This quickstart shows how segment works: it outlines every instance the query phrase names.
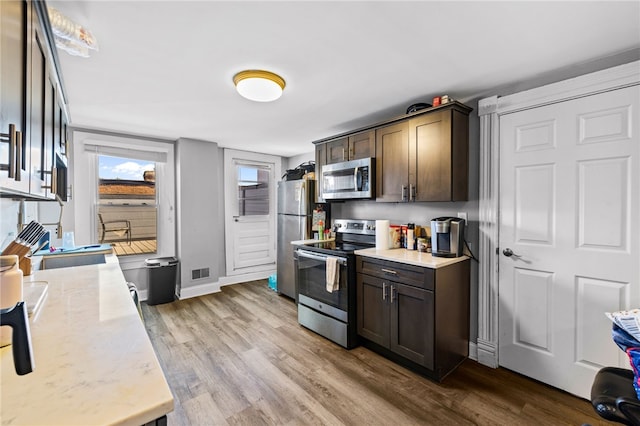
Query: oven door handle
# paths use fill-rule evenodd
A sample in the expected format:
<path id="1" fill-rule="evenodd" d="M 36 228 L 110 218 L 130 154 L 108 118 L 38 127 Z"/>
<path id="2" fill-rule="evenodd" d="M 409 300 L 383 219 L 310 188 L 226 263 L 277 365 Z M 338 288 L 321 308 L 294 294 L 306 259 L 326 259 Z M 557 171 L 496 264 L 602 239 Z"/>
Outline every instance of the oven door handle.
<path id="1" fill-rule="evenodd" d="M 298 250 L 296 251 L 299 257 L 302 257 L 320 261 L 326 261 L 326 260 L 328 256 L 315 253 L 308 251 L 302 250 Z M 347 260 L 345 258 L 337 257 L 339 265 L 345 265 L 347 264 Z"/>

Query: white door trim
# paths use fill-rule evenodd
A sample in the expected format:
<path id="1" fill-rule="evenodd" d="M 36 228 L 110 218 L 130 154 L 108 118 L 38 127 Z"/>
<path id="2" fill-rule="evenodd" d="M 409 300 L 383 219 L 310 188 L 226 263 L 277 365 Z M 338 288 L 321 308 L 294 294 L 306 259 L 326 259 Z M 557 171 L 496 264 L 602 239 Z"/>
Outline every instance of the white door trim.
<path id="1" fill-rule="evenodd" d="M 479 101 L 478 113 L 480 120 L 480 133 L 479 244 L 479 257 L 481 261 L 479 265 L 478 302 L 478 338 L 477 342 L 478 360 L 482 364 L 496 368 L 498 364 L 498 313 L 499 303 L 498 280 L 498 258 L 497 253 L 499 237 L 499 166 L 500 138 L 499 119 L 501 115 L 533 108 L 630 86 L 640 84 L 640 60 L 627 64 L 503 97 L 493 96 Z"/>
<path id="2" fill-rule="evenodd" d="M 233 167 L 234 159 L 238 159 L 263 163 L 274 163 L 272 183 L 270 181 L 271 213 L 273 223 L 272 228 L 276 231 L 276 191 L 275 189 L 277 180 L 281 175 L 281 157 L 251 152 L 228 149 L 224 149 L 224 175 L 227 180 L 229 167 Z M 225 182 L 224 188 L 225 206 L 225 251 L 226 277 L 239 275 L 233 271 L 233 253 L 234 247 L 230 232 L 232 228 L 233 216 L 231 204 L 230 200 L 234 199 L 236 195 L 236 188 L 234 182 Z M 273 266 L 263 266 L 252 269 L 247 267 L 241 275 L 267 271 L 270 273 L 275 272 L 275 259 Z M 276 245 L 276 239 L 274 234 L 273 243 L 273 249 L 275 255 Z"/>

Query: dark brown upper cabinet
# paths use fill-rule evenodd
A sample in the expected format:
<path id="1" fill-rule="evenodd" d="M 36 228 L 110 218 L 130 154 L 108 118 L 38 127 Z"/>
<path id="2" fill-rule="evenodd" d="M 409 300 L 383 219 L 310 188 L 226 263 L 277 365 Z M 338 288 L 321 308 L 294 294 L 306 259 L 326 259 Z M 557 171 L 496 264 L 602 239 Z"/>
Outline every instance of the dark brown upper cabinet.
<path id="1" fill-rule="evenodd" d="M 327 155 L 326 164 L 330 164 L 375 156 L 375 130 L 363 132 L 333 140 L 326 143 L 326 149 Z"/>
<path id="2" fill-rule="evenodd" d="M 26 54 L 27 40 L 29 36 L 31 9 L 30 4 L 23 1 L 0 1 L 0 151 L 0 193 L 28 193 L 29 189 L 28 167 L 29 153 L 27 149 L 28 141 L 25 137 L 26 119 L 26 80 L 27 74 Z"/>
<path id="3" fill-rule="evenodd" d="M 0 120 L 0 196 L 5 197 L 45 200 L 53 200 L 58 195 L 66 193 L 66 150 L 59 148 L 64 143 L 66 149 L 66 125 L 68 117 L 57 64 L 55 45 L 46 15 L 46 6 L 44 2 L 28 1 L 1 1 L 0 8 L 1 79 Z M 66 200 L 66 194 L 61 199 Z"/>
<path id="4" fill-rule="evenodd" d="M 318 201 L 322 200 L 322 190 L 321 173 L 322 165 L 369 157 L 376 157 L 376 202 L 413 202 L 464 201 L 468 200 L 469 159 L 469 133 L 468 117 L 472 109 L 456 101 L 447 104 L 425 109 L 405 116 L 399 117 L 348 133 L 314 142 L 316 146 L 316 173 L 318 181 Z"/>
<path id="5" fill-rule="evenodd" d="M 408 119 L 376 130 L 376 201 L 383 202 L 464 201 L 468 199 L 468 111 L 458 109 L 453 106 L 418 115 Z"/>

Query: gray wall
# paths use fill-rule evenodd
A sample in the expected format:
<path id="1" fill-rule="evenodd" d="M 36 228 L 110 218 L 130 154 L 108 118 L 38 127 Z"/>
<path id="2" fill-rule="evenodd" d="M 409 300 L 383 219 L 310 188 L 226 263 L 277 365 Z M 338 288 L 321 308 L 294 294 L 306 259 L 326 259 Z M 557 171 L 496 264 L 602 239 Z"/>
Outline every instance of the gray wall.
<path id="1" fill-rule="evenodd" d="M 182 291 L 190 287 L 217 282 L 221 272 L 219 259 L 224 257 L 224 249 L 220 247 L 219 242 L 224 234 L 224 216 L 220 214 L 219 207 L 224 196 L 223 181 L 219 176 L 220 154 L 217 143 L 181 138 L 176 143 L 176 182 L 177 228 L 177 251 L 180 262 L 180 279 Z M 192 279 L 192 271 L 209 268 L 209 277 Z"/>
<path id="2" fill-rule="evenodd" d="M 287 158 L 283 165 L 283 172 L 288 169 L 293 169 L 303 163 L 310 161 L 315 161 L 315 151 L 311 150 L 310 152 Z"/>
<path id="3" fill-rule="evenodd" d="M 12 240 L 16 237 L 18 232 L 17 227 L 19 207 L 19 202 L 8 198 L 0 198 L 0 243 L 2 243 L 2 247 L 0 249 L 4 249 L 9 243 Z"/>

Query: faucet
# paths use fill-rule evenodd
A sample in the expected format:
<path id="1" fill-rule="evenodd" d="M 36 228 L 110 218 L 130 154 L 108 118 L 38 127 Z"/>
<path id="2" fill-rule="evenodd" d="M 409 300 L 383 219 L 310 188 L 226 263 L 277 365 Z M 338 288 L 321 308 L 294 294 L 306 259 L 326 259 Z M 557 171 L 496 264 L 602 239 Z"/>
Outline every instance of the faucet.
<path id="1" fill-rule="evenodd" d="M 18 375 L 25 375 L 32 372 L 34 368 L 34 363 L 29 325 L 26 305 L 24 301 L 20 301 L 15 305 L 8 308 L 0 309 L 0 326 L 10 326 L 13 328 L 12 339 L 12 348 L 15 370 Z"/>
<path id="2" fill-rule="evenodd" d="M 56 234 L 57 238 L 62 238 L 63 234 L 62 223 L 62 219 L 64 206 L 64 202 L 58 194 L 55 194 L 55 201 L 60 205 L 59 217 L 57 222 L 47 223 L 41 223 L 41 225 L 46 226 L 56 226 Z M 18 211 L 18 223 L 17 225 L 19 234 L 28 224 L 25 220 L 25 200 L 20 200 L 20 207 Z"/>

